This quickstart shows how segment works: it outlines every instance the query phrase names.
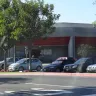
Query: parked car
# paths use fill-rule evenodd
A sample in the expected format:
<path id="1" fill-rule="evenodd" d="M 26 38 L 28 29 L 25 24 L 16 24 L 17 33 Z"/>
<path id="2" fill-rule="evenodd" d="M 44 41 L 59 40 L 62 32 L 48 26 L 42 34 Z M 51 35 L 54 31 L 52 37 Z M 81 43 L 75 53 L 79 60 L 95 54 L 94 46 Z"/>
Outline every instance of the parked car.
<path id="1" fill-rule="evenodd" d="M 29 68 L 29 58 L 24 58 L 20 60 L 15 63 L 11 64 L 8 68 L 9 71 L 22 71 L 30 69 Z M 40 71 L 42 68 L 42 62 L 38 59 L 36 58 L 32 58 L 31 61 L 31 69 L 34 70 Z"/>
<path id="2" fill-rule="evenodd" d="M 7 58 L 6 59 L 7 63 L 7 67 L 14 62 L 14 58 L 13 57 L 9 57 Z M 5 64 L 4 60 L 2 61 L 0 61 L 0 69 L 4 69 L 4 62 Z M 16 62 L 22 58 L 23 57 L 16 57 L 15 60 Z"/>
<path id="3" fill-rule="evenodd" d="M 88 72 L 95 72 L 96 74 L 96 64 L 91 64 L 93 65 L 89 65 L 86 70 Z"/>
<path id="4" fill-rule="evenodd" d="M 48 65 L 43 68 L 43 71 L 46 72 L 62 72 L 63 70 L 64 65 L 67 64 L 74 63 L 75 61 L 75 59 L 71 57 L 60 57 L 55 60 L 55 61 Z"/>
<path id="5" fill-rule="evenodd" d="M 73 64 L 69 64 L 64 66 L 63 71 L 68 72 L 86 72 L 86 69 L 88 66 L 96 63 L 96 57 L 89 57 L 87 58 L 81 58 L 74 63 Z"/>

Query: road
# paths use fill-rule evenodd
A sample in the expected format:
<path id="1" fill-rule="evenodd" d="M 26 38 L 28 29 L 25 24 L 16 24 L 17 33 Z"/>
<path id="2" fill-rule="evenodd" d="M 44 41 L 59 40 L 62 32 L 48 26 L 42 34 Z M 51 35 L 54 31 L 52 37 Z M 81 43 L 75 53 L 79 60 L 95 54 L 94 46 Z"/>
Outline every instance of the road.
<path id="1" fill-rule="evenodd" d="M 40 76 L 39 75 L 37 76 L 25 75 L 27 76 L 22 75 L 14 76 L 10 75 L 12 76 L 0 76 L 0 96 L 96 96 L 96 78 L 90 77 L 86 77 L 70 76 L 48 76 L 44 75 Z"/>

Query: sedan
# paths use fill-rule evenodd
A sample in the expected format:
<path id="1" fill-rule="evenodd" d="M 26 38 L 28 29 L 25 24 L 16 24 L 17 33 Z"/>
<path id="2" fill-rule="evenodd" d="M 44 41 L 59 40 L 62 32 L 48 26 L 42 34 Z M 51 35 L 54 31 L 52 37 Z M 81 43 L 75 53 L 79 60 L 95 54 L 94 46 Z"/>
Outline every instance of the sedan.
<path id="1" fill-rule="evenodd" d="M 20 60 L 15 63 L 11 64 L 8 68 L 9 71 L 20 71 L 29 70 L 29 58 L 24 58 Z M 42 63 L 39 59 L 35 58 L 32 58 L 31 61 L 31 70 L 35 70 L 40 71 L 42 68 Z"/>
<path id="2" fill-rule="evenodd" d="M 75 59 L 71 57 L 59 57 L 61 58 L 57 58 L 56 61 L 55 61 L 48 65 L 43 68 L 43 71 L 46 72 L 62 72 L 63 70 L 64 65 L 67 64 L 74 63 L 75 61 Z"/>

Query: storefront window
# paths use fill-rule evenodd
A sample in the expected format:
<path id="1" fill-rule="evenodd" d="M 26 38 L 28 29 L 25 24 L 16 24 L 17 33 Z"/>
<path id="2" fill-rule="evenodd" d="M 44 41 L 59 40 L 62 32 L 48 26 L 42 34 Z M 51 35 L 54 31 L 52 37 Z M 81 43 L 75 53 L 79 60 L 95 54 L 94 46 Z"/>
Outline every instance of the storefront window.
<path id="1" fill-rule="evenodd" d="M 50 49 L 43 49 L 45 50 L 41 50 L 41 54 L 46 55 L 52 55 L 52 50 Z"/>

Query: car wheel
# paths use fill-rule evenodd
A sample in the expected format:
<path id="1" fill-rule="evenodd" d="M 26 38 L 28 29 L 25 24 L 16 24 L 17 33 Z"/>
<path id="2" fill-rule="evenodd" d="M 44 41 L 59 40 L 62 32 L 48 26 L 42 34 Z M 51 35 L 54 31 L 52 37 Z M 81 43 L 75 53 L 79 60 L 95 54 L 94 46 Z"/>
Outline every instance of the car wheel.
<path id="1" fill-rule="evenodd" d="M 19 67 L 19 71 L 24 71 L 24 68 L 23 67 Z"/>
<path id="2" fill-rule="evenodd" d="M 39 66 L 35 69 L 38 71 L 41 71 L 42 68 Z"/>
<path id="3" fill-rule="evenodd" d="M 60 72 L 60 68 L 59 70 L 57 67 L 56 72 Z"/>

